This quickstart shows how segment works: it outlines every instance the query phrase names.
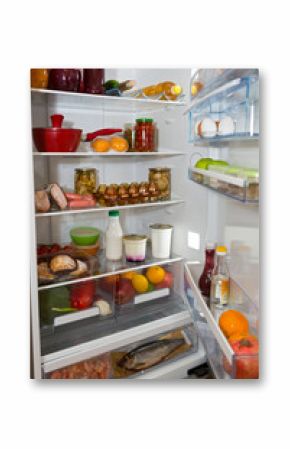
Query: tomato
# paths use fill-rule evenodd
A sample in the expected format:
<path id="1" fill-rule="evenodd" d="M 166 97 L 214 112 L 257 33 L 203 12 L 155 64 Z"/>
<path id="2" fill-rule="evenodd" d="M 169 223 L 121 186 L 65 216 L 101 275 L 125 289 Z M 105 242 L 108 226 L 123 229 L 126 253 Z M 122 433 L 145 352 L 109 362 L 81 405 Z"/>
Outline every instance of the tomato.
<path id="1" fill-rule="evenodd" d="M 70 301 L 71 307 L 76 308 L 80 310 L 85 309 L 91 306 L 94 300 L 95 289 L 96 285 L 95 286 L 95 281 L 86 281 L 79 284 L 73 285 L 71 288 L 70 297 Z"/>
<path id="2" fill-rule="evenodd" d="M 37 255 L 40 256 L 46 254 L 47 254 L 47 245 L 40 245 L 37 249 Z"/>
<path id="3" fill-rule="evenodd" d="M 50 253 L 55 253 L 60 251 L 61 250 L 61 246 L 57 244 L 53 244 L 50 248 Z"/>
<path id="4" fill-rule="evenodd" d="M 259 379 L 259 344 L 258 340 L 255 336 L 251 335 L 247 335 L 235 340 L 232 337 L 229 342 L 235 354 L 235 370 L 234 377 L 237 379 Z M 224 368 L 226 372 L 231 373 L 231 368 L 226 359 L 224 359 Z"/>

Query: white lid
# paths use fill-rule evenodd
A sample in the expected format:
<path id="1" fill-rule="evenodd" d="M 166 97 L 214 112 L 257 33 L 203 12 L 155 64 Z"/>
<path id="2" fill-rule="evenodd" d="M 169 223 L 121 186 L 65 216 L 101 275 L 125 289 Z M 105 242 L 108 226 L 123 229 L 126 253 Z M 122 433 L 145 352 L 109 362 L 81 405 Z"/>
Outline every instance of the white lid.
<path id="1" fill-rule="evenodd" d="M 211 242 L 207 242 L 206 245 L 206 249 L 215 249 L 216 246 L 215 243 Z"/>

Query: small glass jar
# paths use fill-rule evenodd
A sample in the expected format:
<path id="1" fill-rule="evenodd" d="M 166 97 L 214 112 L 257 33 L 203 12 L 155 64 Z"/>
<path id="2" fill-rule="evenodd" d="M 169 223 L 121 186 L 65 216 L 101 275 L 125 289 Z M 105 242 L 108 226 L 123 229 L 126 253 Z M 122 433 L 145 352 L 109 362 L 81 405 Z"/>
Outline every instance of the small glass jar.
<path id="1" fill-rule="evenodd" d="M 46 89 L 48 85 L 48 78 L 49 74 L 48 69 L 31 69 L 31 88 Z"/>
<path id="2" fill-rule="evenodd" d="M 103 88 L 105 74 L 104 76 L 104 69 L 83 69 L 84 93 L 94 94 L 98 94 L 100 95 L 104 94 L 104 86 Z"/>
<path id="3" fill-rule="evenodd" d="M 135 134 L 135 150 L 142 152 L 152 152 L 156 151 L 156 133 L 155 124 L 153 123 L 153 119 L 145 118 L 136 119 Z"/>
<path id="4" fill-rule="evenodd" d="M 80 195 L 91 194 L 96 194 L 97 188 L 97 170 L 93 168 L 84 168 L 82 169 L 75 169 L 75 175 L 74 179 L 75 185 L 75 193 L 82 194 Z"/>
<path id="5" fill-rule="evenodd" d="M 149 171 L 149 182 L 154 182 L 157 186 L 159 190 L 158 197 L 157 199 L 161 201 L 164 200 L 170 200 L 171 196 L 171 169 L 169 168 L 163 167 L 161 168 L 150 168 Z"/>
<path id="6" fill-rule="evenodd" d="M 129 146 L 128 151 L 130 152 L 134 152 L 135 150 L 135 125 L 132 123 L 126 123 L 124 126 L 124 133 L 123 135 L 124 137 L 127 141 Z"/>

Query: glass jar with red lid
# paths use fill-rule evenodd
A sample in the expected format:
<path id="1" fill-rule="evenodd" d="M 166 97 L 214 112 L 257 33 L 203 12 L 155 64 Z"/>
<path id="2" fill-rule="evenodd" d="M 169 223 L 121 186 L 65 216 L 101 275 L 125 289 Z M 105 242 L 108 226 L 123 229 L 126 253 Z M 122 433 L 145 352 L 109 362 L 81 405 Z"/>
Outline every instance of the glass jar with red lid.
<path id="1" fill-rule="evenodd" d="M 135 151 L 146 152 L 151 152 L 156 151 L 156 128 L 154 122 L 153 124 L 153 119 L 147 118 L 140 118 L 136 120 L 135 133 Z"/>

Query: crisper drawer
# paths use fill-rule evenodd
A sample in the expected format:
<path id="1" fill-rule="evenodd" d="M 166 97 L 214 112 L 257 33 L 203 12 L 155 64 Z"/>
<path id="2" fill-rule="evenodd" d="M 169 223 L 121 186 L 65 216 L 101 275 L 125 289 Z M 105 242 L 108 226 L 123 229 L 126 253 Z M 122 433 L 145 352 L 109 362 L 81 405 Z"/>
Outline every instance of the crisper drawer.
<path id="1" fill-rule="evenodd" d="M 218 317 L 214 317 L 207 305 L 198 287 L 198 280 L 203 268 L 201 264 L 188 261 L 185 265 L 185 289 L 193 311 L 195 323 L 206 350 L 209 361 L 216 377 L 220 379 L 255 379 L 259 377 L 259 357 L 257 353 L 253 354 L 245 352 L 243 353 L 234 351 L 231 345 L 221 330 L 218 323 Z M 257 336 L 258 332 L 258 310 L 246 293 L 231 279 L 231 294 L 229 308 L 241 312 L 247 318 L 249 325 L 249 334 Z"/>
<path id="2" fill-rule="evenodd" d="M 181 377 L 186 377 L 187 371 L 199 365 L 205 361 L 205 354 L 202 345 L 199 348 L 197 333 L 193 324 L 159 333 L 152 336 L 97 356 L 86 359 L 76 363 L 69 364 L 53 370 L 44 372 L 44 378 L 49 379 L 113 379 L 136 378 L 144 379 L 173 378 L 177 374 Z M 172 373 L 173 377 L 169 374 Z"/>

